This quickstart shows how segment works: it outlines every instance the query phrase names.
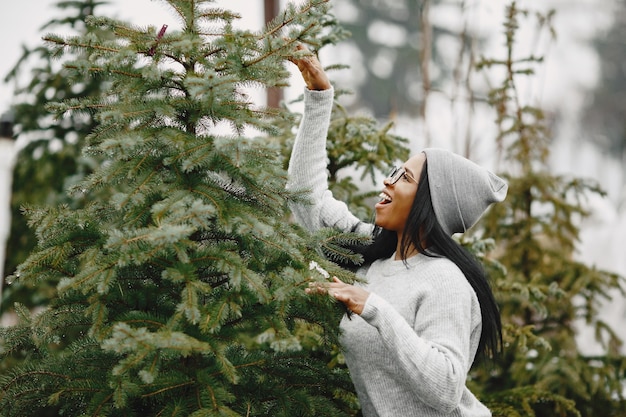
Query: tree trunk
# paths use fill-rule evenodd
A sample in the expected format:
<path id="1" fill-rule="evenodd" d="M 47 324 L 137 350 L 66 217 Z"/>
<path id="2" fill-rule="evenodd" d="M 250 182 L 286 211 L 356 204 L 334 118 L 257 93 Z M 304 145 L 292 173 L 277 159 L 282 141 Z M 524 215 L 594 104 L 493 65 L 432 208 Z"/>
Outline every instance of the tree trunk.
<path id="1" fill-rule="evenodd" d="M 279 6 L 280 0 L 264 0 L 264 21 L 266 25 L 277 16 L 279 10 Z M 279 107 L 280 102 L 282 99 L 282 90 L 277 87 L 271 87 L 267 89 L 267 96 L 266 103 L 268 107 L 275 108 Z"/>

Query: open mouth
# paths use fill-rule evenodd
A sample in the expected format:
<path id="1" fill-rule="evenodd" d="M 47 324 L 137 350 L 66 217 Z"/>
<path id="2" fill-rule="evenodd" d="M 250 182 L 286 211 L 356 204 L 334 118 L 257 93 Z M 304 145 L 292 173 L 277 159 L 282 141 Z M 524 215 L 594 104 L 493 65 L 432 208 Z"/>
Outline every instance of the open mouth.
<path id="1" fill-rule="evenodd" d="M 386 193 L 385 192 L 381 192 L 379 196 L 380 200 L 379 199 L 379 204 L 388 204 L 392 202 L 392 200 L 390 196 Z"/>

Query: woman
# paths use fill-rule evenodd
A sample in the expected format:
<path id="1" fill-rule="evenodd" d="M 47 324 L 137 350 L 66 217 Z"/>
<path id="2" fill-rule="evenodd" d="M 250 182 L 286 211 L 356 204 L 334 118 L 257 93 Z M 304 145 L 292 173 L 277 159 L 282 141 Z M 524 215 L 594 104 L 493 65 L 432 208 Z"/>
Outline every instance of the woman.
<path id="1" fill-rule="evenodd" d="M 290 159 L 288 189 L 310 189 L 313 204 L 293 206 L 296 220 L 312 231 L 324 227 L 373 234 L 373 243 L 363 250 L 365 262 L 357 273 L 364 281 L 364 285 L 349 285 L 334 277 L 332 282 L 322 286 L 315 285 L 306 290 L 310 293 L 327 292 L 354 313 L 351 319 L 344 317 L 341 323 L 341 341 L 348 367 L 358 395 L 364 416 L 491 416 L 490 412 L 465 386 L 467 374 L 476 356 L 496 353 L 501 345 L 501 329 L 499 313 L 485 274 L 477 261 L 451 238 L 452 234 L 465 231 L 474 224 L 490 204 L 505 199 L 507 184 L 492 173 L 457 155 L 438 149 L 427 149 L 406 161 L 402 167 L 394 169 L 384 181 L 384 188 L 376 205 L 375 226 L 362 222 L 349 212 L 345 204 L 334 199 L 327 185 L 325 143 L 333 100 L 333 89 L 318 60 L 313 55 L 291 60 L 298 66 L 306 84 L 304 114 Z"/>

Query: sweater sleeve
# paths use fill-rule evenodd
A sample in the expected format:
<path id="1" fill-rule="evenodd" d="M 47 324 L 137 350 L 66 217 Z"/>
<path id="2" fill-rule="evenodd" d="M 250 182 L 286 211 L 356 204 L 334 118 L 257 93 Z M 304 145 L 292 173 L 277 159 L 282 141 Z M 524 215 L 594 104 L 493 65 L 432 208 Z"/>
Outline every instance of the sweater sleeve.
<path id="1" fill-rule="evenodd" d="M 476 311 L 477 300 L 475 294 L 463 276 L 450 279 L 450 275 L 443 275 L 439 281 L 424 294 L 420 300 L 413 327 L 398 313 L 390 303 L 375 293 L 371 293 L 362 312 L 361 317 L 377 329 L 389 354 L 404 372 L 404 377 L 423 402 L 433 408 L 449 414 L 459 405 L 464 389 L 467 374 L 474 356 L 470 344 L 471 333 L 475 331 L 477 317 L 472 315 L 481 313 Z"/>
<path id="2" fill-rule="evenodd" d="M 346 204 L 335 199 L 328 187 L 326 142 L 333 102 L 333 89 L 318 91 L 306 90 L 304 96 L 304 114 L 296 138 L 289 163 L 287 189 L 297 191 L 309 191 L 309 203 L 291 204 L 291 209 L 297 222 L 312 232 L 324 227 L 332 227 L 340 230 L 367 233 L 371 232 L 371 225 L 362 222 L 350 212 Z"/>

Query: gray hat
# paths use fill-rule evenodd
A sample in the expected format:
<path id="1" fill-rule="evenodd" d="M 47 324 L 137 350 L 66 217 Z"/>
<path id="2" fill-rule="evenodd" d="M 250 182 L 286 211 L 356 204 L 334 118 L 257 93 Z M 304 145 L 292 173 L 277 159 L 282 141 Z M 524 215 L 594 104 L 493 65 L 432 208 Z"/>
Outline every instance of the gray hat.
<path id="1" fill-rule="evenodd" d="M 505 181 L 488 170 L 461 156 L 442 149 L 428 148 L 423 151 L 426 155 L 430 190 L 433 207 L 437 220 L 448 234 L 460 233 L 464 232 L 473 226 L 492 203 L 504 201 L 509 187 Z"/>

